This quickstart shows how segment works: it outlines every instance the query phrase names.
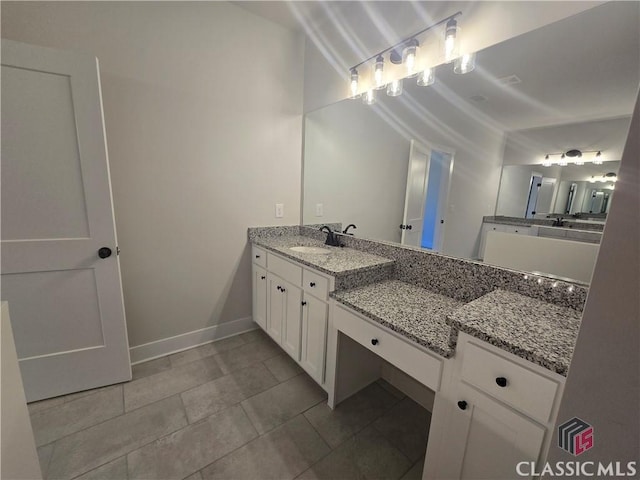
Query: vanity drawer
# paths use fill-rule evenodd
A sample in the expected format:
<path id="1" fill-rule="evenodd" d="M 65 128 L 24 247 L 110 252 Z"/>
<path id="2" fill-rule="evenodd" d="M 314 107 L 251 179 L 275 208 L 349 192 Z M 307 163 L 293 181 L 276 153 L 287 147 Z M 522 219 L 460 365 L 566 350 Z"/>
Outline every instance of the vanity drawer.
<path id="1" fill-rule="evenodd" d="M 313 295 L 322 300 L 326 300 L 328 296 L 329 284 L 329 280 L 325 277 L 309 270 L 303 269 L 303 290 Z"/>
<path id="2" fill-rule="evenodd" d="M 302 269 L 301 267 L 268 252 L 267 260 L 268 270 L 294 285 L 298 287 L 301 285 L 302 275 Z"/>
<path id="3" fill-rule="evenodd" d="M 554 403 L 559 384 L 552 379 L 545 377 L 469 341 L 465 346 L 461 377 L 465 382 L 470 384 L 527 415 L 544 423 L 548 422 Z"/>
<path id="4" fill-rule="evenodd" d="M 267 261 L 267 256 L 266 251 L 261 248 L 256 246 L 252 246 L 252 252 L 251 254 L 252 262 L 266 269 Z"/>
<path id="5" fill-rule="evenodd" d="M 359 343 L 434 391 L 438 391 L 440 386 L 442 367 L 442 360 L 430 354 L 408 341 L 402 340 L 393 334 L 355 314 L 348 311 L 340 305 L 335 306 L 333 320 L 335 328 Z"/>

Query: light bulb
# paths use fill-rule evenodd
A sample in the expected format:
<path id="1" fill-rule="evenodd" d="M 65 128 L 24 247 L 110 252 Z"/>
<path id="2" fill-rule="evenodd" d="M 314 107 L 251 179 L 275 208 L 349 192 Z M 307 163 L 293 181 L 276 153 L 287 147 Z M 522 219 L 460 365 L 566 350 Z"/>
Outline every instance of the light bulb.
<path id="1" fill-rule="evenodd" d="M 453 60 L 458 56 L 458 47 L 457 36 L 458 30 L 457 23 L 455 19 L 450 19 L 447 23 L 445 29 L 445 59 L 446 63 L 450 63 Z"/>
<path id="2" fill-rule="evenodd" d="M 427 68 L 420 73 L 417 80 L 417 85 L 422 86 L 428 86 L 434 84 L 435 80 L 435 77 L 433 68 Z"/>
<path id="3" fill-rule="evenodd" d="M 402 79 L 398 79 L 400 80 L 394 80 L 387 85 L 387 95 L 393 97 L 398 96 L 402 94 L 403 88 Z"/>
<path id="4" fill-rule="evenodd" d="M 350 86 L 351 94 L 351 98 L 357 98 L 358 86 L 358 73 L 356 69 L 354 68 L 355 69 L 351 69 L 351 81 Z"/>
<path id="5" fill-rule="evenodd" d="M 367 105 L 372 105 L 376 103 L 375 90 L 371 89 L 369 90 L 363 94 L 363 103 Z"/>
<path id="6" fill-rule="evenodd" d="M 384 59 L 380 54 L 376 59 L 375 67 L 374 72 L 374 77 L 376 89 L 380 89 L 384 87 L 383 79 Z"/>
<path id="7" fill-rule="evenodd" d="M 414 70 L 416 61 L 417 50 L 418 42 L 414 39 L 412 39 L 404 50 L 403 54 L 404 56 L 404 62 L 407 72 L 407 76 L 412 76 L 416 74 Z"/>
<path id="8" fill-rule="evenodd" d="M 567 163 L 566 158 L 564 152 L 561 156 L 561 159 L 558 163 L 559 166 L 567 166 Z"/>
<path id="9" fill-rule="evenodd" d="M 456 59 L 454 63 L 454 73 L 459 74 L 465 74 L 470 72 L 475 69 L 475 53 L 466 53 Z"/>
<path id="10" fill-rule="evenodd" d="M 598 151 L 593 161 L 593 164 L 597 165 L 601 165 L 603 163 L 601 151 Z"/>
<path id="11" fill-rule="evenodd" d="M 544 167 L 548 167 L 552 166 L 552 162 L 548 160 L 546 160 L 542 162 L 542 164 Z"/>

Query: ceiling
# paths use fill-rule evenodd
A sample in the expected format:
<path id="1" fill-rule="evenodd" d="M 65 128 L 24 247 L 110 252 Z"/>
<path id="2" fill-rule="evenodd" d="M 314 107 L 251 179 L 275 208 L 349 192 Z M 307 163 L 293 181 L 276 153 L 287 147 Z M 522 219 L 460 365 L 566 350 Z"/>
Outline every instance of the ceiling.
<path id="1" fill-rule="evenodd" d="M 314 1 L 234 1 L 232 3 L 259 16 L 278 24 L 288 29 L 295 31 L 303 31 L 305 23 L 311 22 L 318 25 L 329 19 L 328 12 L 337 12 L 346 6 L 349 2 L 339 1 L 328 1 L 316 0 Z"/>

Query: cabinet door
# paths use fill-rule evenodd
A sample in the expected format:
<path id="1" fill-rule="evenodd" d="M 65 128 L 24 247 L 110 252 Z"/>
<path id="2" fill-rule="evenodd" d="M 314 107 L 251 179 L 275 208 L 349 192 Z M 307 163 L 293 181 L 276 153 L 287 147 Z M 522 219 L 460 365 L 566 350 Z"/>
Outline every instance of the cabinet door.
<path id="1" fill-rule="evenodd" d="M 267 325 L 266 331 L 278 344 L 282 344 L 282 329 L 285 306 L 284 301 L 284 296 L 282 292 L 284 281 L 278 277 L 270 273 L 267 274 L 268 288 L 268 312 L 266 325 Z"/>
<path id="2" fill-rule="evenodd" d="M 499 224 L 487 223 L 483 223 L 481 231 L 481 239 L 478 254 L 479 259 L 483 260 L 486 246 L 486 239 L 488 232 L 492 231 L 496 231 L 505 232 L 505 225 Z"/>
<path id="3" fill-rule="evenodd" d="M 324 374 L 327 328 L 327 318 L 328 306 L 325 302 L 321 301 L 310 295 L 306 294 L 304 296 L 302 311 L 302 334 L 301 357 L 301 365 L 312 378 L 321 385 L 324 380 Z"/>
<path id="4" fill-rule="evenodd" d="M 268 291 L 267 274 L 265 269 L 255 264 L 252 265 L 253 279 L 253 284 L 252 288 L 253 296 L 253 321 L 259 325 L 263 330 L 267 330 L 266 318 L 267 320 L 267 295 Z"/>
<path id="5" fill-rule="evenodd" d="M 289 355 L 297 361 L 300 360 L 301 322 L 301 315 L 302 289 L 284 281 L 282 283 L 281 294 L 283 298 L 282 337 L 281 346 Z"/>
<path id="6" fill-rule="evenodd" d="M 467 402 L 454 408 L 451 418 L 449 435 L 448 433 L 450 452 L 456 461 L 451 462 L 456 470 L 452 477 L 463 479 L 490 479 L 494 480 L 519 478 L 515 466 L 520 462 L 534 462 L 538 460 L 544 438 L 545 428 L 528 418 L 516 413 L 499 402 L 463 384 L 459 389 L 456 402 Z"/>

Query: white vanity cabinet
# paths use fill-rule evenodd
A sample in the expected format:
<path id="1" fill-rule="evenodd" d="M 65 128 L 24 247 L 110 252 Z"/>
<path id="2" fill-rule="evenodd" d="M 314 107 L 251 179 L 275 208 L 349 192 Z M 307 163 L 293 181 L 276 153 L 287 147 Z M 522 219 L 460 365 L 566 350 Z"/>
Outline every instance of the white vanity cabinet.
<path id="1" fill-rule="evenodd" d="M 481 230 L 481 239 L 478 254 L 480 260 L 484 259 L 484 255 L 486 243 L 487 233 L 491 231 L 495 231 L 509 233 L 513 233 L 523 235 L 532 235 L 533 233 L 531 227 L 527 226 L 520 226 L 483 222 Z"/>
<path id="2" fill-rule="evenodd" d="M 450 362 L 450 374 L 434 404 L 433 420 L 425 464 L 424 479 L 505 479 L 520 478 L 515 468 L 519 462 L 543 462 L 550 443 L 564 383 L 564 377 L 461 332 L 455 356 Z"/>
<path id="3" fill-rule="evenodd" d="M 325 372 L 328 321 L 328 293 L 333 286 L 334 278 L 253 245 L 252 252 L 253 295 L 253 319 L 262 328 L 319 384 L 326 389 Z"/>

